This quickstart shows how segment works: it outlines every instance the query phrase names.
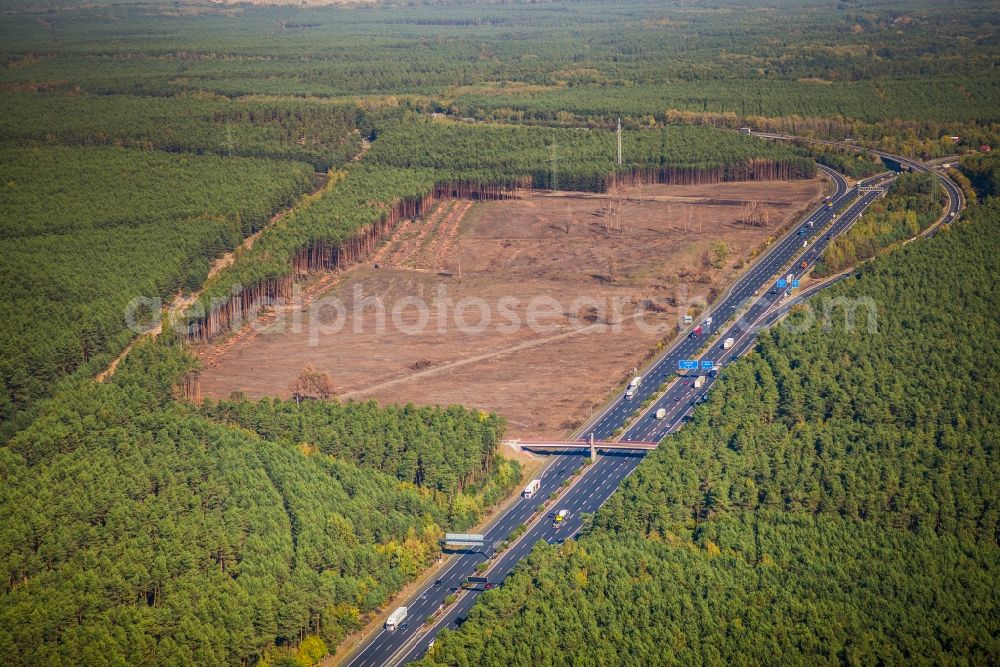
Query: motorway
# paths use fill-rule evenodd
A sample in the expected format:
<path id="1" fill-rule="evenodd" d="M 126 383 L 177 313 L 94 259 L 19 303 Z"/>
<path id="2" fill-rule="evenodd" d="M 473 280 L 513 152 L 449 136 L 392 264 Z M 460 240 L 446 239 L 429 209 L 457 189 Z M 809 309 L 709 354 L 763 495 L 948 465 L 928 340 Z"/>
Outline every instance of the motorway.
<path id="1" fill-rule="evenodd" d="M 790 263 L 812 265 L 830 240 L 848 229 L 879 193 L 861 193 L 837 173 L 822 168 L 835 182 L 832 208 L 824 205 L 811 213 L 775 244 L 698 320 L 704 329 L 702 336 L 683 338 L 651 363 L 635 397 L 628 401 L 622 393 L 576 434 L 582 442 L 592 434 L 598 439 L 611 439 L 615 431 L 629 423 L 635 411 L 646 399 L 659 394 L 662 381 L 674 382 L 621 437 L 622 442 L 659 439 L 680 427 L 697 400 L 715 381 L 710 376 L 697 392 L 676 375 L 679 359 L 705 357 L 722 366 L 752 349 L 757 330 L 776 321 L 789 307 L 820 287 L 786 298 L 783 290 L 771 293 L 775 279 L 792 271 L 797 276 L 805 270 L 787 270 Z M 409 601 L 407 623 L 394 630 L 379 629 L 344 665 L 351 667 L 404 664 L 422 657 L 440 629 L 458 627 L 485 589 L 462 590 L 461 585 L 472 574 L 486 576 L 490 582 L 501 582 L 540 539 L 556 544 L 575 535 L 584 526 L 585 516 L 597 511 L 644 458 L 645 451 L 618 451 L 603 454 L 577 477 L 573 474 L 584 461 L 585 449 L 552 455 L 539 475 L 542 486 L 532 499 L 519 499 L 489 525 L 484 534 L 488 545 L 497 545 L 521 525 L 528 529 L 498 556 L 491 558 L 484 552 L 457 552 L 437 580 Z M 719 332 L 705 324 L 710 314 L 714 326 L 725 325 L 723 334 L 737 339 L 733 349 L 701 354 L 703 346 Z M 569 510 L 569 518 L 557 527 L 549 514 L 536 514 L 537 508 L 551 495 L 559 495 L 546 511 Z M 951 202 L 959 207 L 946 213 L 944 220 L 951 221 L 960 209 L 961 200 L 952 195 Z M 881 174 L 861 184 L 884 184 L 888 179 Z M 667 417 L 659 421 L 652 417 L 660 406 L 667 409 Z M 440 610 L 441 614 L 431 625 L 424 625 L 427 616 Z M 444 608 L 444 598 L 454 593 L 458 600 Z M 476 566 L 488 561 L 487 570 L 477 573 Z M 844 212 L 835 218 L 835 212 L 846 206 Z"/>
<path id="2" fill-rule="evenodd" d="M 929 237 L 934 235 L 942 223 L 949 223 L 956 218 L 964 206 L 964 196 L 961 190 L 955 183 L 926 164 L 916 160 L 876 150 L 864 148 L 853 143 L 827 140 L 811 139 L 776 133 L 750 132 L 754 136 L 766 139 L 794 141 L 823 144 L 837 147 L 842 149 L 863 152 L 869 152 L 880 156 L 884 161 L 896 163 L 913 171 L 934 173 L 949 195 L 949 206 L 943 218 L 923 232 L 921 236 Z"/>
<path id="3" fill-rule="evenodd" d="M 703 336 L 686 339 L 664 356 L 645 376 L 653 386 L 659 381 L 674 381 L 667 390 L 622 436 L 622 441 L 658 441 L 676 427 L 679 418 L 689 412 L 716 380 L 711 374 L 703 371 L 692 372 L 692 377 L 677 377 L 678 361 L 689 358 L 711 363 L 719 370 L 751 348 L 756 337 L 756 328 L 772 309 L 786 299 L 794 296 L 794 290 L 786 298 L 786 290 L 775 287 L 775 277 L 793 274 L 796 278 L 808 272 L 831 240 L 848 229 L 878 196 L 878 192 L 870 192 L 862 195 L 826 228 L 820 226 L 830 221 L 831 212 L 821 216 L 805 237 L 791 236 L 782 243 L 792 247 L 781 248 L 770 261 L 764 262 L 744 277 L 712 311 L 712 326 L 724 324 L 732 318 L 737 318 L 724 329 L 711 329 L 702 318 Z M 699 354 L 706 338 L 710 339 L 720 333 L 722 341 L 731 336 L 736 341 L 732 349 L 723 350 L 721 344 Z M 705 375 L 705 384 L 696 391 L 693 376 Z M 659 420 L 655 418 L 657 409 L 666 409 L 666 418 Z M 781 268 L 794 260 L 794 268 L 779 274 Z M 803 242 L 809 243 L 803 254 Z M 624 410 L 635 409 L 630 403 Z"/>
<path id="4" fill-rule="evenodd" d="M 704 330 L 699 337 L 692 333 L 658 358 L 647 370 L 632 399 L 628 399 L 623 392 L 613 404 L 589 424 L 584 437 L 592 433 L 596 439 L 610 439 L 645 400 L 662 392 L 661 384 L 676 379 L 679 359 L 700 359 L 724 366 L 737 352 L 728 351 L 706 356 L 700 354 L 706 340 L 712 338 L 719 327 L 745 310 L 745 314 L 727 331 L 727 335 L 740 337 L 756 319 L 784 296 L 784 290 L 773 289 L 775 279 L 791 273 L 797 278 L 806 270 L 797 267 L 802 260 L 810 267 L 828 243 L 828 235 L 836 236 L 852 224 L 878 194 L 868 193 L 858 199 L 858 188 L 848 189 L 846 180 L 834 172 L 824 169 L 835 180 L 836 188 L 832 208 L 822 206 L 797 224 L 789 234 L 772 246 L 769 252 L 738 280 L 710 310 L 702 315 L 697 323 Z M 696 395 L 693 385 L 686 385 L 680 380 L 671 385 L 664 396 L 621 439 L 625 441 L 656 441 L 671 430 L 676 418 L 690 406 Z M 657 421 L 653 416 L 658 408 L 666 408 L 668 417 Z M 834 221 L 836 210 L 856 199 L 847 210 Z M 801 255 L 794 269 L 783 270 Z"/>
<path id="5" fill-rule="evenodd" d="M 392 631 L 381 629 L 369 644 L 346 664 L 350 667 L 368 667 L 385 664 L 400 664 L 420 657 L 438 629 L 456 625 L 457 620 L 464 617 L 484 588 L 462 591 L 460 586 L 472 574 L 479 563 L 490 560 L 485 552 L 469 551 L 454 554 L 453 560 L 437 579 L 408 604 L 408 625 Z M 492 581 L 502 581 L 519 560 L 525 556 L 540 538 L 550 542 L 561 541 L 577 532 L 581 523 L 581 513 L 596 511 L 634 468 L 645 452 L 626 452 L 603 456 L 569 487 L 558 507 L 570 509 L 571 514 L 565 525 L 557 527 L 548 518 L 535 524 L 509 548 L 500 555 L 485 574 Z M 539 476 L 541 487 L 532 499 L 520 499 L 491 525 L 484 534 L 487 544 L 495 544 L 507 537 L 515 528 L 528 522 L 550 494 L 559 492 L 584 460 L 579 451 L 551 456 Z M 445 597 L 454 593 L 460 594 L 459 600 L 450 606 L 434 627 L 435 632 L 416 632 L 426 618 L 441 607 Z M 405 647 L 405 655 L 394 655 Z"/>

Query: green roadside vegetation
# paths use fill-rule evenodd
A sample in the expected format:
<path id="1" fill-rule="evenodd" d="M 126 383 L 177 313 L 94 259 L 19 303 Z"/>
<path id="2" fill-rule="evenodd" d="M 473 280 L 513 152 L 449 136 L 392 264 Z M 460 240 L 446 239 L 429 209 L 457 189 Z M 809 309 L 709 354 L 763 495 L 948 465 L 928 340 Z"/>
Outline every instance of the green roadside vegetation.
<path id="1" fill-rule="evenodd" d="M 906 173 L 900 175 L 888 189 L 885 197 L 873 203 L 860 219 L 846 233 L 841 235 L 830 244 L 817 264 L 813 274 L 820 278 L 835 274 L 850 266 L 871 258 L 890 245 L 916 236 L 936 221 L 941 216 L 947 196 L 935 175 L 927 173 Z"/>
<path id="2" fill-rule="evenodd" d="M 107 383 L 83 383 L 45 402 L 41 415 L 0 450 L 0 510 L 5 518 L 0 536 L 6 584 L 0 596 L 0 655 L 14 664 L 181 664 L 226 665 L 268 657 L 286 659 L 292 647 L 299 652 L 334 646 L 437 557 L 442 533 L 474 525 L 485 506 L 507 494 L 519 481 L 519 467 L 496 453 L 504 427 L 501 419 L 460 408 L 378 408 L 372 405 L 234 401 L 197 407 L 174 398 L 174 386 L 193 370 L 192 361 L 178 345 L 152 341 L 138 346 Z"/>
<path id="3" fill-rule="evenodd" d="M 691 423 L 650 455 L 597 515 L 588 535 L 562 546 L 539 545 L 499 590 L 485 595 L 458 632 L 444 632 L 423 664 L 530 665 L 572 661 L 599 664 L 740 664 L 990 662 L 1000 653 L 996 583 L 1000 570 L 1000 507 L 997 503 L 998 460 L 993 450 L 1000 413 L 1000 365 L 992 348 L 1000 333 L 994 314 L 999 306 L 992 278 L 1000 268 L 1000 201 L 990 197 L 942 234 L 901 248 L 864 266 L 859 278 L 839 284 L 811 300 L 813 316 L 830 312 L 830 327 L 808 322 L 810 310 L 793 314 L 790 324 L 762 336 L 755 354 L 730 366 Z M 859 305 L 853 328 L 845 326 L 854 304 Z M 870 303 L 876 328 L 867 328 Z"/>
<path id="4" fill-rule="evenodd" d="M 858 180 L 886 171 L 886 167 L 878 156 L 860 151 L 849 151 L 844 149 L 817 144 L 809 145 L 809 153 L 814 156 L 817 162 L 833 169 L 853 179 Z"/>

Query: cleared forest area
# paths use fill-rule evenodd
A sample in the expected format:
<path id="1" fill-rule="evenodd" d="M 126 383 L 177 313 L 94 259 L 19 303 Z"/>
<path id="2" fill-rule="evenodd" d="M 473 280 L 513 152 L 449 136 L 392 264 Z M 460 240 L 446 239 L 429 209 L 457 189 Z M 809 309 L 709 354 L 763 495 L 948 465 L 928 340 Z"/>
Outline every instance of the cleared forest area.
<path id="1" fill-rule="evenodd" d="M 1000 141 L 996 3 L 828 0 L 393 2 L 361 7 L 241 3 L 0 0 L 0 538 L 0 663 L 308 667 L 372 624 L 441 553 L 441 533 L 467 530 L 527 480 L 499 446 L 506 434 L 562 434 L 677 326 L 677 300 L 712 296 L 759 247 L 820 194 L 816 159 L 857 178 L 883 169 L 881 161 L 756 139 L 740 127 L 843 141 L 911 156 L 991 155 Z M 656 451 L 596 517 L 585 555 L 573 539 L 534 556 L 503 591 L 488 591 L 461 633 L 437 640 L 442 662 L 477 664 L 827 662 L 997 662 L 994 433 L 996 381 L 993 281 L 997 234 L 952 236 L 942 227 L 933 258 L 910 246 L 908 266 L 888 265 L 834 295 L 866 283 L 884 291 L 893 334 L 879 340 L 819 335 L 800 344 L 774 336 L 721 383 L 674 446 Z M 484 332 L 438 331 L 435 310 L 428 334 L 394 332 L 372 333 L 373 313 L 345 317 L 339 333 L 258 335 L 247 320 L 335 323 L 332 296 L 433 297 L 443 285 L 454 302 L 441 315 L 475 324 L 483 302 L 493 315 Z M 922 224 L 930 194 L 912 180 L 839 246 L 841 258 L 864 258 Z M 189 327 L 139 339 L 124 321 L 135 296 L 143 324 L 167 301 L 190 308 Z M 997 173 L 983 160 L 964 160 L 955 172 L 970 202 L 1000 191 Z M 496 329 L 548 297 L 562 305 L 539 318 L 546 331 Z M 647 325 L 666 324 L 667 332 L 640 330 L 629 309 L 648 305 Z M 403 325 L 420 323 L 413 306 L 401 310 Z M 623 315 L 597 307 L 622 298 Z M 119 351 L 117 372 L 100 375 Z M 996 203 L 977 216 L 997 220 Z"/>
<path id="2" fill-rule="evenodd" d="M 536 188 L 564 187 L 599 193 L 627 185 L 684 184 L 811 178 L 817 173 L 815 163 L 788 148 L 744 135 L 709 128 L 695 127 L 630 131 L 622 138 L 630 153 L 621 167 L 613 159 L 615 136 L 613 132 L 485 125 L 476 126 L 411 118 L 408 124 L 393 119 L 375 130 L 377 137 L 363 157 L 343 170 L 343 181 L 300 215 L 291 215 L 264 232 L 249 252 L 208 281 L 197 308 L 189 316 L 189 338 L 203 343 L 238 331 L 246 322 L 275 301 L 291 298 L 295 282 L 311 273 L 343 269 L 368 260 L 405 220 L 423 216 L 438 202 L 447 199 L 500 200 L 514 198 Z M 557 159 L 549 159 L 552 147 L 558 147 Z"/>
<path id="3" fill-rule="evenodd" d="M 440 202 L 422 219 L 402 222 L 388 242 L 365 264 L 342 274 L 329 292 L 312 296 L 309 303 L 293 302 L 261 333 L 234 343 L 199 347 L 205 366 L 199 379 L 205 397 L 226 398 L 235 390 L 251 397 L 283 394 L 300 369 L 309 364 L 329 374 L 341 398 L 376 399 L 383 403 L 462 404 L 502 414 L 514 436 L 558 436 L 584 419 L 623 376 L 663 339 L 674 336 L 682 299 L 711 298 L 762 243 L 779 234 L 825 192 L 825 183 L 820 181 L 732 183 L 697 186 L 649 186 L 624 190 L 624 228 L 609 229 L 609 196 L 596 193 L 535 193 L 517 199 L 472 203 L 466 200 Z M 358 293 L 383 300 L 387 324 L 379 334 L 377 309 L 354 310 Z M 744 221 L 747 202 L 757 202 L 769 210 L 769 227 L 752 227 Z M 551 299 L 561 306 L 529 327 L 531 304 Z M 326 298 L 346 305 L 343 321 L 322 305 Z M 420 331 L 416 303 L 427 303 L 429 320 Z M 649 302 L 642 328 L 631 317 Z M 441 295 L 450 302 L 439 310 L 434 301 Z M 716 252 L 724 246 L 726 257 L 719 261 Z M 515 317 L 523 326 L 508 326 Z"/>

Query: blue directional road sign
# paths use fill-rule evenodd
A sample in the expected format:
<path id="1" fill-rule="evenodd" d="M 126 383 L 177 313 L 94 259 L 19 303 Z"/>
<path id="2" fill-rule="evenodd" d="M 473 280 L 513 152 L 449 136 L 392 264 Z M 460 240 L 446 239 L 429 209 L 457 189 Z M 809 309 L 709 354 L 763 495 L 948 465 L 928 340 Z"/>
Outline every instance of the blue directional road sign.
<path id="1" fill-rule="evenodd" d="M 714 364 L 712 360 L 702 360 L 701 363 L 701 368 L 704 370 L 710 370 L 713 368 Z"/>
<path id="2" fill-rule="evenodd" d="M 799 286 L 799 280 L 797 279 L 791 281 L 791 287 L 794 288 L 798 288 Z"/>
<path id="3" fill-rule="evenodd" d="M 777 282 L 777 287 L 781 289 L 785 289 L 787 286 L 787 280 L 785 279 L 779 279 Z"/>
<path id="4" fill-rule="evenodd" d="M 679 368 L 683 370 L 697 370 L 699 366 L 697 360 L 679 360 Z"/>

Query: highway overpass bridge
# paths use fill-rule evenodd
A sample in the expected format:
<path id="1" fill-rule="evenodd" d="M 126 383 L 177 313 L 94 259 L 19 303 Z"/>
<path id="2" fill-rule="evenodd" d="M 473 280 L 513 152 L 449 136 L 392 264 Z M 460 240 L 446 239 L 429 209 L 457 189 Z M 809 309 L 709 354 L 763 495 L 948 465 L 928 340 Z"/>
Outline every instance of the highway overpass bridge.
<path id="1" fill-rule="evenodd" d="M 599 451 L 632 450 L 648 451 L 657 448 L 658 442 L 623 442 L 596 440 L 592 437 L 588 440 L 570 440 L 566 441 L 554 440 L 510 440 L 505 443 L 516 449 L 530 451 L 544 451 L 589 450 L 591 459 L 596 459 Z"/>
<path id="2" fill-rule="evenodd" d="M 576 535 L 586 517 L 597 511 L 642 461 L 641 451 L 657 448 L 653 441 L 683 422 L 683 416 L 693 408 L 691 388 L 675 382 L 660 399 L 654 383 L 643 383 L 633 402 L 620 396 L 577 432 L 589 439 L 506 441 L 506 445 L 521 449 L 552 452 L 549 462 L 539 476 L 541 484 L 536 497 L 517 499 L 484 529 L 484 541 L 497 543 L 508 539 L 516 529 L 526 528 L 492 561 L 480 550 L 464 550 L 456 554 L 439 575 L 440 586 L 429 585 L 407 602 L 412 618 L 440 614 L 429 626 L 415 622 L 408 630 L 379 630 L 345 663 L 347 667 L 393 666 L 418 659 L 424 654 L 441 628 L 458 626 L 478 599 L 479 592 L 457 590 L 469 576 L 480 572 L 492 580 L 505 578 L 539 541 L 557 544 Z M 753 302 L 746 316 L 750 322 L 769 324 L 782 312 L 772 310 L 781 298 L 758 293 L 785 273 L 787 264 L 802 262 L 802 241 L 793 228 L 786 237 L 773 244 L 748 271 L 722 294 L 712 308 L 720 324 L 732 316 L 739 316 L 745 299 Z M 798 227 L 814 221 L 807 234 L 816 237 L 807 251 L 807 263 L 815 262 L 826 243 L 851 227 L 878 193 L 857 193 L 840 174 L 829 173 L 836 185 L 833 207 L 850 206 L 834 219 L 834 210 L 824 205 L 799 222 Z M 648 367 L 644 375 L 673 372 L 679 360 L 701 357 L 705 339 L 681 337 Z M 570 483 L 583 451 L 595 457 L 598 450 L 636 452 L 637 456 L 602 456 Z M 557 526 L 538 510 L 539 498 L 553 497 L 553 508 L 570 510 L 569 518 Z M 942 221 L 952 221 L 961 209 L 961 194 L 947 179 L 943 181 L 952 201 Z M 752 349 L 755 336 L 746 335 L 730 357 Z M 632 421 L 636 405 L 651 397 L 655 400 L 638 420 Z M 635 437 L 636 441 L 610 442 L 616 432 L 630 424 L 624 438 Z M 670 418 L 656 421 L 653 415 L 660 406 L 667 407 Z M 800 293 L 797 298 L 803 298 L 827 284 L 823 282 Z M 873 186 L 884 174 L 859 182 L 862 187 Z M 443 604 L 453 586 L 458 597 L 452 604 Z M 783 311 L 797 299 L 789 299 L 780 304 Z M 932 234 L 940 221 L 923 232 Z"/>

